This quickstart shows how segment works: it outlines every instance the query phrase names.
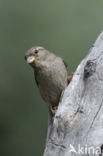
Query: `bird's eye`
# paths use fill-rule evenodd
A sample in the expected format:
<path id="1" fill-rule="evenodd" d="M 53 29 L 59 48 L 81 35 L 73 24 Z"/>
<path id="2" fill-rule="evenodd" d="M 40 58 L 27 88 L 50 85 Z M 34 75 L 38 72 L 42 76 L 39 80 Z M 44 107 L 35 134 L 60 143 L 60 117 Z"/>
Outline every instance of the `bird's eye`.
<path id="1" fill-rule="evenodd" d="M 35 50 L 34 53 L 36 54 L 40 51 L 37 50 Z"/>

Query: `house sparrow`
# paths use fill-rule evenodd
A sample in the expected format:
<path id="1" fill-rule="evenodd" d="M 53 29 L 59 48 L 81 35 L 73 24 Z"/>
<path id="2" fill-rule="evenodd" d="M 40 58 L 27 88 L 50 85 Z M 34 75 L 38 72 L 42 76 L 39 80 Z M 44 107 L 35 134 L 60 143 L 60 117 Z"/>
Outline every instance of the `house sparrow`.
<path id="1" fill-rule="evenodd" d="M 57 108 L 57 107 L 59 103 L 60 97 L 63 91 L 67 86 L 69 81 L 73 78 L 67 79 L 67 66 L 63 59 L 50 52 L 44 48 L 42 47 L 31 47 L 33 48 L 29 49 L 25 56 L 27 63 L 31 65 L 34 71 L 35 79 L 37 85 L 39 89 L 41 95 L 44 100 L 48 105 L 49 109 L 52 113 L 53 117 L 55 115 Z M 68 82 L 66 81 L 68 80 Z"/>

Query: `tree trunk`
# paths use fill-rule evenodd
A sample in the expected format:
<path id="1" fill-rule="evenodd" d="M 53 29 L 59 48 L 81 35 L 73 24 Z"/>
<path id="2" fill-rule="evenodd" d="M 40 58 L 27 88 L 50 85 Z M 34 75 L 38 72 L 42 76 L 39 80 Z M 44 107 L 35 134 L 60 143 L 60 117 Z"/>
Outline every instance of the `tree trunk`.
<path id="1" fill-rule="evenodd" d="M 70 84 L 65 90 L 61 98 L 57 112 L 53 120 L 53 121 L 49 117 L 48 132 L 47 139 L 44 154 L 44 156 L 84 156 L 91 155 L 102 156 L 103 148 L 103 32 L 102 32 L 97 39 L 95 43 L 91 49 L 87 57 L 81 62 L 76 71 Z"/>

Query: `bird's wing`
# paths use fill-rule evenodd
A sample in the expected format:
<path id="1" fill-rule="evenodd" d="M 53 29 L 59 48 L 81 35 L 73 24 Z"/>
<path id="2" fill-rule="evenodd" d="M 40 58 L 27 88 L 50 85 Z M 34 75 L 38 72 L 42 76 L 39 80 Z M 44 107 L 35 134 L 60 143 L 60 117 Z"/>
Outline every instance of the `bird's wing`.
<path id="1" fill-rule="evenodd" d="M 69 66 L 67 64 L 64 59 L 63 62 L 66 68 Z"/>

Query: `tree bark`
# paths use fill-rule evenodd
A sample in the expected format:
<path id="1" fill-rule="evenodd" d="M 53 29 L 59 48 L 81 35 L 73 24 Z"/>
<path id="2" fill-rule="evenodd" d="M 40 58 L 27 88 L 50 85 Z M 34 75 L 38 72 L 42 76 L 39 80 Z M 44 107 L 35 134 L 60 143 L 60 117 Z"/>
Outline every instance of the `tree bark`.
<path id="1" fill-rule="evenodd" d="M 70 84 L 65 90 L 62 95 L 57 112 L 53 120 L 52 121 L 49 117 L 48 132 L 47 139 L 44 154 L 44 156 L 79 156 L 77 155 L 83 156 L 94 155 L 98 156 L 102 156 L 103 148 L 103 32 L 102 32 L 97 39 L 86 58 L 81 62 L 76 71 Z"/>

